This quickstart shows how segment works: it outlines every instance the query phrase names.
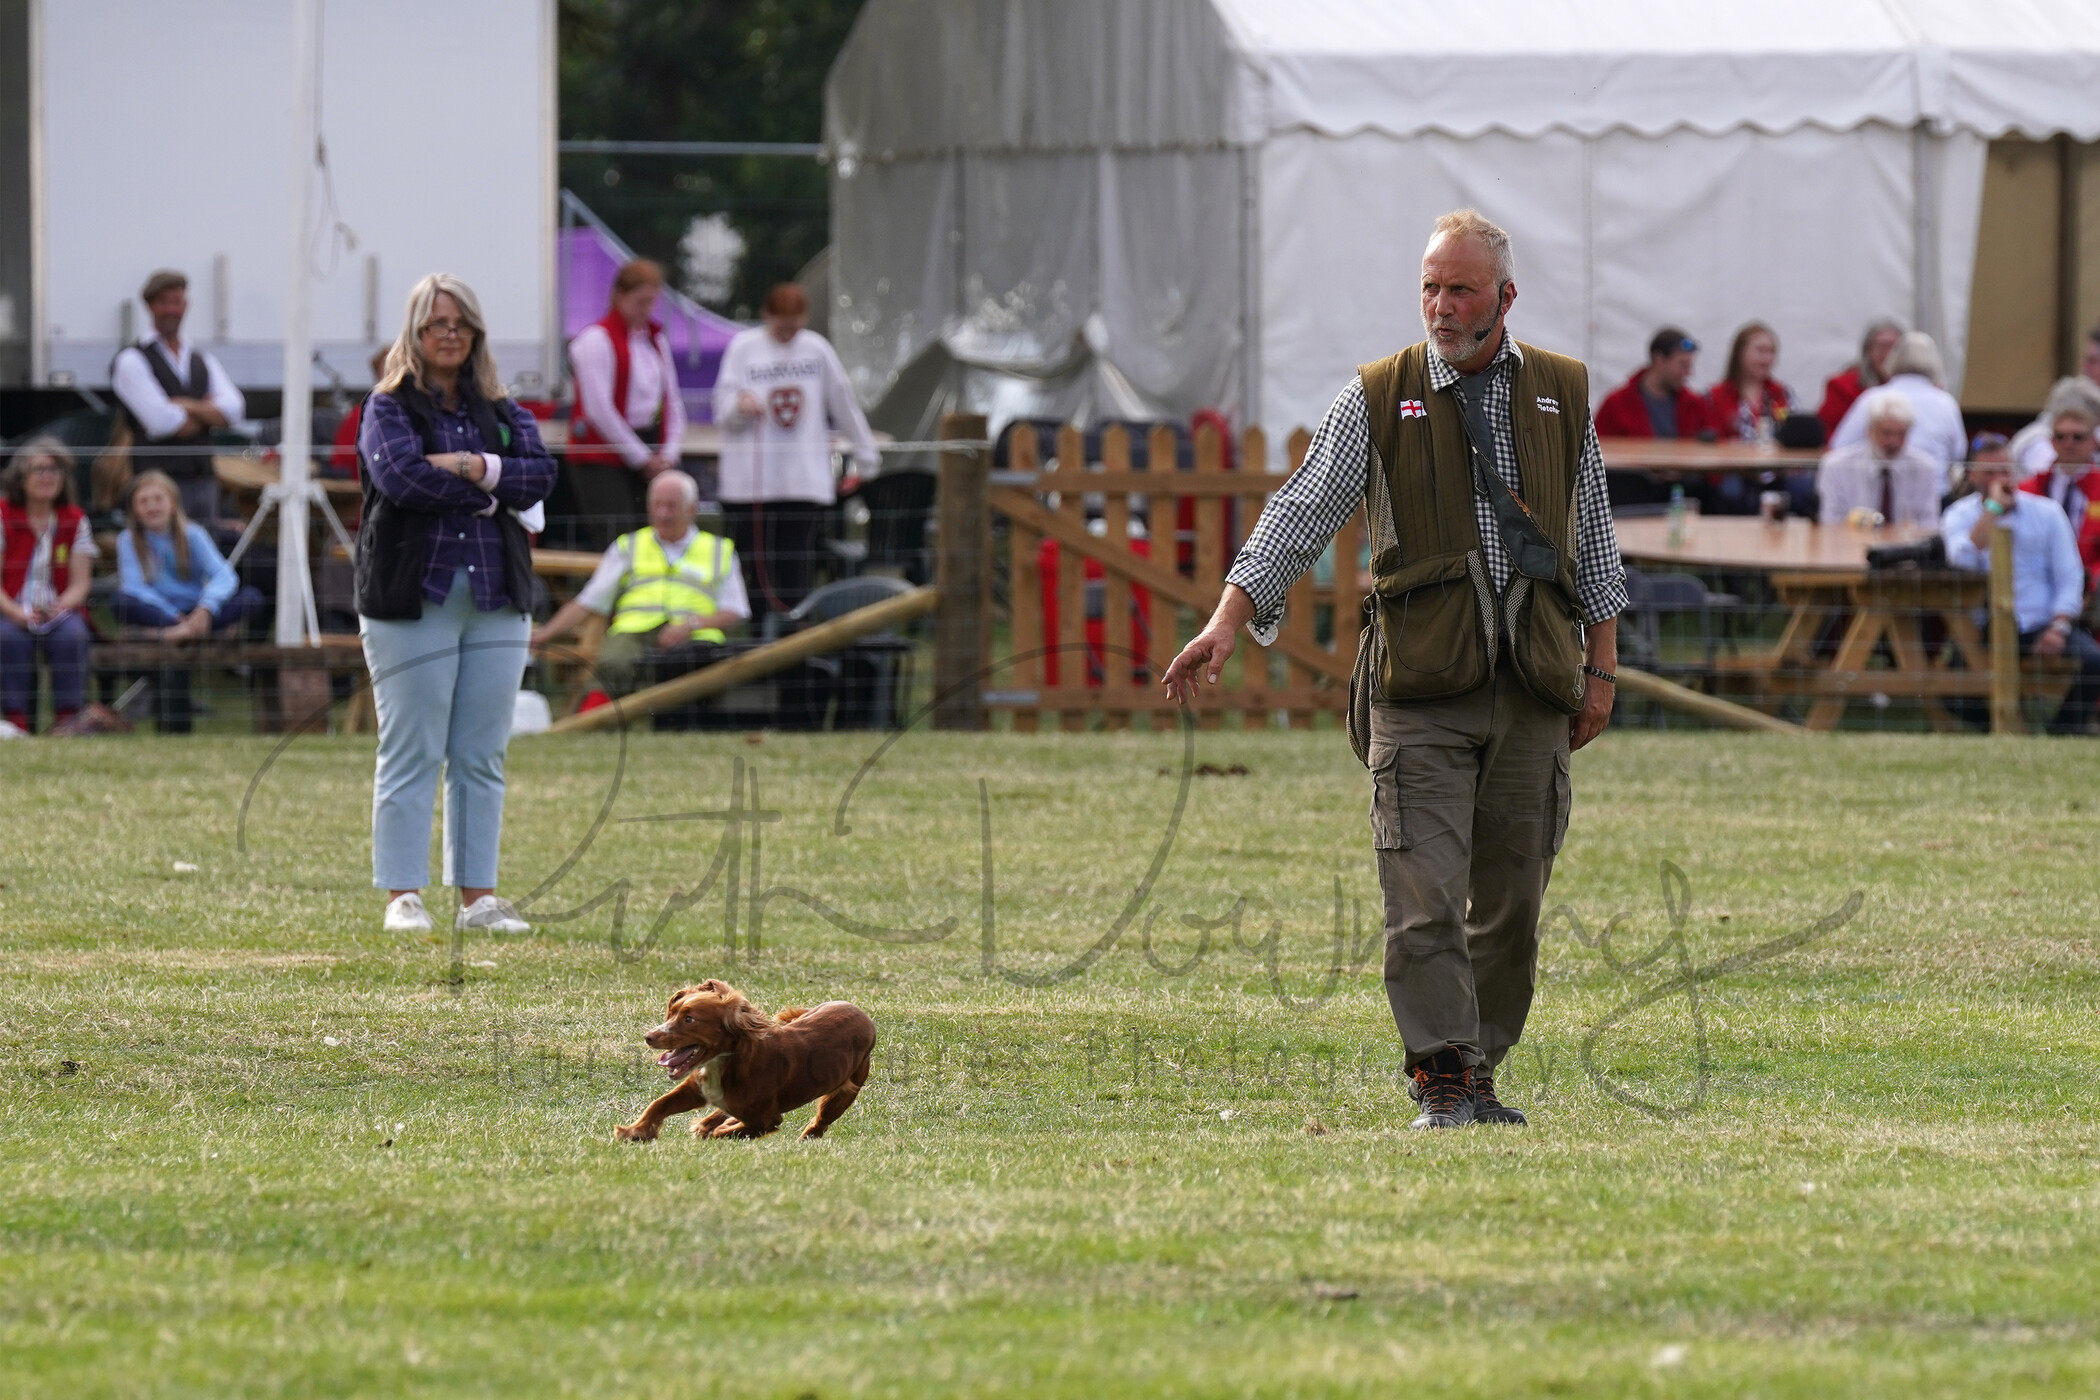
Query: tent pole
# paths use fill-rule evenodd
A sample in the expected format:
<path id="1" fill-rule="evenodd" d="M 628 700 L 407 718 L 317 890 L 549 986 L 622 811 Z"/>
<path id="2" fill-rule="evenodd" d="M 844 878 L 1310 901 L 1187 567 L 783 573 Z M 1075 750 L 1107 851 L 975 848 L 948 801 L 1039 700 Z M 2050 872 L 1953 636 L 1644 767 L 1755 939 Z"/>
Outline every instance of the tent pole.
<path id="1" fill-rule="evenodd" d="M 1936 250 L 1933 245 L 1933 195 L 1931 134 L 1927 123 L 1921 119 L 1912 129 L 1913 194 L 1913 328 L 1931 334 L 1937 343 L 1945 345 L 1944 328 L 1938 324 L 1939 316 Z"/>
<path id="2" fill-rule="evenodd" d="M 1261 425 L 1262 356 L 1260 290 L 1261 248 L 1259 169 L 1260 147 L 1248 145 L 1237 148 L 1241 191 L 1241 221 L 1242 395 L 1241 430 Z"/>
<path id="3" fill-rule="evenodd" d="M 317 135 L 315 106 L 320 46 L 317 0 L 293 0 L 292 13 L 289 203 L 280 480 L 275 496 L 278 512 L 278 593 L 276 611 L 276 640 L 279 646 L 314 645 L 318 638 L 307 549 L 312 405 L 311 387 L 310 222 Z"/>

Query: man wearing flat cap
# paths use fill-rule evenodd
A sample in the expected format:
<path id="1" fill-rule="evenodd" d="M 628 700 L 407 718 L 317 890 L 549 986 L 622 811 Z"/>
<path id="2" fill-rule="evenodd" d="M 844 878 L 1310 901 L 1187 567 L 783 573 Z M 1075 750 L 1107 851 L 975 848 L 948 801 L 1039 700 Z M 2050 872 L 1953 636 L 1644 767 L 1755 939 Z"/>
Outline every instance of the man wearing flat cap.
<path id="1" fill-rule="evenodd" d="M 188 308 L 186 275 L 166 269 L 154 272 L 139 292 L 155 328 L 153 335 L 119 352 L 111 366 L 111 382 L 133 439 L 132 464 L 135 473 L 158 468 L 177 482 L 186 515 L 207 525 L 221 514 L 208 439 L 212 430 L 223 429 L 245 416 L 245 400 L 214 356 L 182 338 L 181 327 Z"/>

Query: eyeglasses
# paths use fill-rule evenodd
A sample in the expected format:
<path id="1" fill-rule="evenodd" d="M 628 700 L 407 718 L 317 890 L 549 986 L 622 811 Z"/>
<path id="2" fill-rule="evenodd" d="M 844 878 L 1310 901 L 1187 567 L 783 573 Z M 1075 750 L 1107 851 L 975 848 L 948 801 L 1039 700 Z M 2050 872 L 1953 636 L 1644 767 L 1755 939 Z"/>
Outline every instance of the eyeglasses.
<path id="1" fill-rule="evenodd" d="M 64 474 L 64 468 L 58 465 L 50 463 L 40 463 L 26 468 L 26 475 L 50 475 L 59 476 Z"/>
<path id="2" fill-rule="evenodd" d="M 472 327 L 462 320 L 429 321 L 420 328 L 420 334 L 439 339 L 471 336 L 474 332 Z"/>

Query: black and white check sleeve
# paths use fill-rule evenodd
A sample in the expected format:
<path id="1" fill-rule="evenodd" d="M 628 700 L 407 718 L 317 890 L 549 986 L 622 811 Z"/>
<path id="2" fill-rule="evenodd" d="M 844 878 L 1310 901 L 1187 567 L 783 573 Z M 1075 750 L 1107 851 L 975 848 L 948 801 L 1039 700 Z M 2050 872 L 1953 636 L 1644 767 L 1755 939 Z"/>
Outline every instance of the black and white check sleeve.
<path id="1" fill-rule="evenodd" d="M 1227 573 L 1226 582 L 1240 587 L 1256 605 L 1247 629 L 1257 643 L 1267 647 L 1275 642 L 1289 588 L 1316 560 L 1366 497 L 1371 446 L 1361 380 L 1353 376 L 1329 409 L 1314 435 L 1303 463 L 1268 500 L 1254 528 Z"/>

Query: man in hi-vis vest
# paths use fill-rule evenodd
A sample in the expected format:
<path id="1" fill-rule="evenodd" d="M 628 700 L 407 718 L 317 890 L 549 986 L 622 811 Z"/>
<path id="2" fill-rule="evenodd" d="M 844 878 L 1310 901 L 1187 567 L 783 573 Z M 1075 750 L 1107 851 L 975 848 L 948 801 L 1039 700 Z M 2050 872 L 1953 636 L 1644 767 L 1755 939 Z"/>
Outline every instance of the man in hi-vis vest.
<path id="1" fill-rule="evenodd" d="M 1201 680 L 1216 683 L 1242 625 L 1263 646 L 1275 640 L 1287 592 L 1362 502 L 1370 525 L 1372 585 L 1348 717 L 1351 742 L 1372 773 L 1371 827 L 1385 907 L 1384 982 L 1425 1129 L 1525 1121 L 1495 1096 L 1494 1071 L 1519 1040 L 1533 996 L 1540 909 L 1569 815 L 1569 754 L 1602 732 L 1613 704 L 1616 617 L 1627 599 L 1582 362 L 1515 342 L 1503 321 L 1517 294 L 1508 235 L 1473 210 L 1440 217 L 1422 260 L 1423 343 L 1360 369 L 1326 414 L 1302 467 L 1272 496 L 1232 567 L 1214 617 L 1168 668 L 1163 684 L 1180 704 L 1195 700 Z"/>
<path id="2" fill-rule="evenodd" d="M 696 529 L 698 493 L 692 476 L 674 468 L 655 477 L 646 492 L 650 527 L 621 536 L 610 546 L 585 587 L 531 636 L 534 649 L 571 631 L 589 615 L 611 617 L 597 662 L 601 684 L 614 696 L 711 664 L 722 655 L 725 628 L 746 621 L 749 605 L 733 545 L 727 539 Z"/>

